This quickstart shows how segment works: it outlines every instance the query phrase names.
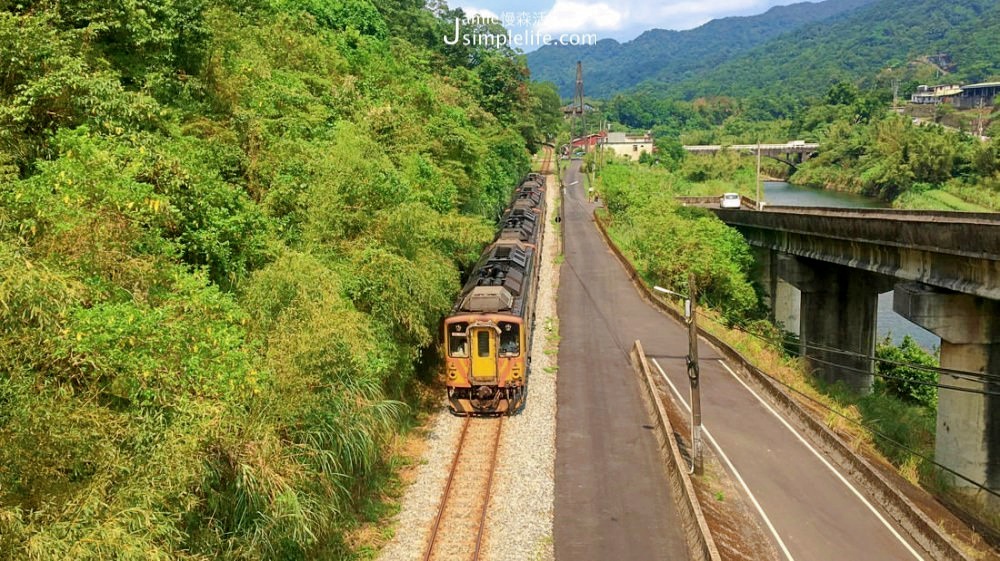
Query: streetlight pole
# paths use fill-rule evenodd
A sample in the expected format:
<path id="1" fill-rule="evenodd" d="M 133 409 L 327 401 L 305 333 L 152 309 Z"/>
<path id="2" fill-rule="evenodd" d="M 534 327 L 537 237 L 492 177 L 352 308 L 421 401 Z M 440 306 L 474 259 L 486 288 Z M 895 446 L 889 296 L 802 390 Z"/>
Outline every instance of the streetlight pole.
<path id="1" fill-rule="evenodd" d="M 689 296 L 672 291 L 659 286 L 654 286 L 654 290 L 664 293 L 677 296 L 685 300 L 685 315 L 689 338 L 689 346 L 687 360 L 687 371 L 690 383 L 691 403 L 692 463 L 691 472 L 699 476 L 703 474 L 703 448 L 701 435 L 702 421 L 700 397 L 700 380 L 698 360 L 698 340 L 696 314 L 696 304 L 697 290 L 693 273 L 689 277 Z"/>
<path id="2" fill-rule="evenodd" d="M 756 206 L 755 210 L 761 210 L 761 183 L 760 179 L 761 165 L 761 143 L 758 137 L 756 168 Z"/>

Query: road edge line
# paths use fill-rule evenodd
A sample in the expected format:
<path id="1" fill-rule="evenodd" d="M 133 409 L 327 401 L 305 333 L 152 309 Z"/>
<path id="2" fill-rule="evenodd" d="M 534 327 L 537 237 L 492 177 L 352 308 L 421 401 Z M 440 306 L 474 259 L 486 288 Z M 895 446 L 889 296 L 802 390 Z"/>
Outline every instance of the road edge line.
<path id="1" fill-rule="evenodd" d="M 736 479 L 761 517 L 774 538 L 781 552 L 788 561 L 795 561 L 787 546 L 754 494 L 726 453 L 712 435 L 707 426 L 703 426 L 702 430 L 704 435 L 714 448 L 718 456 Z M 673 393 L 675 401 L 683 405 L 690 416 L 691 410 L 690 405 L 686 402 L 678 389 L 666 374 L 663 369 L 655 359 L 651 360 Z"/>
<path id="2" fill-rule="evenodd" d="M 674 431 L 658 394 L 640 341 L 636 340 L 629 354 L 633 369 L 643 382 L 643 401 L 649 415 L 655 419 L 657 428 L 655 432 L 661 454 L 666 461 L 662 463 L 666 469 L 675 503 L 685 526 L 684 533 L 693 561 L 722 561 L 709 528 L 692 482 L 688 474 L 686 464 L 673 437 Z"/>

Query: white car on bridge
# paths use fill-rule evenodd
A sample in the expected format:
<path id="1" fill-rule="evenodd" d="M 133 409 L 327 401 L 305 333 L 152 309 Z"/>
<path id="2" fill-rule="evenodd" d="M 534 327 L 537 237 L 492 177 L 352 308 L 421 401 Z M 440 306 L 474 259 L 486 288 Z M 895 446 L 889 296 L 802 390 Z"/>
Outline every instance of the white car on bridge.
<path id="1" fill-rule="evenodd" d="M 734 208 L 739 209 L 741 206 L 741 196 L 737 193 L 724 193 L 720 199 L 720 208 Z"/>

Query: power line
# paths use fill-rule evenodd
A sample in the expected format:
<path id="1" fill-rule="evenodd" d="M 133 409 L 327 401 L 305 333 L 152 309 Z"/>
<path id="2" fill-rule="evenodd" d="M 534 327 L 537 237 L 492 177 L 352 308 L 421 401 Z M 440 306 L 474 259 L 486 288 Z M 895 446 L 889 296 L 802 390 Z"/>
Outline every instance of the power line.
<path id="1" fill-rule="evenodd" d="M 767 379 L 771 380 L 855 425 L 861 427 L 894 446 L 911 454 L 989 494 L 1000 497 L 1000 493 L 948 467 L 901 443 L 870 425 L 850 417 L 785 382 L 757 368 L 758 372 Z M 795 343 L 807 348 L 822 350 L 837 351 L 845 354 L 880 362 L 943 373 L 973 381 L 990 382 L 1000 377 L 989 373 L 976 373 L 909 363 L 902 363 L 851 351 L 806 344 L 798 340 L 782 336 L 781 342 Z M 810 360 L 834 366 L 856 373 L 923 385 L 933 386 L 938 388 L 992 396 L 1000 396 L 1000 392 L 993 392 L 907 379 L 865 371 L 860 369 L 827 361 L 810 356 Z M 734 329 L 766 342 L 773 344 L 773 340 L 735 325 Z M 714 318 L 702 315 L 703 317 L 722 327 L 730 328 Z M 979 377 L 987 379 L 978 381 Z"/>
<path id="2" fill-rule="evenodd" d="M 1000 382 L 1000 374 L 994 374 L 986 372 L 973 372 L 909 362 L 900 362 L 882 358 L 875 355 L 866 354 L 813 343 L 808 343 L 801 340 L 783 336 L 777 341 L 746 329 L 740 326 L 727 326 L 717 320 L 709 318 L 718 325 L 730 329 L 736 330 L 766 342 L 778 342 L 792 344 L 808 349 L 831 352 L 881 363 L 948 375 L 972 381 L 993 382 Z"/>
<path id="3" fill-rule="evenodd" d="M 818 363 L 836 367 L 849 373 L 868 376 L 869 375 L 885 379 L 905 382 L 918 385 L 927 386 L 981 395 L 996 396 L 1000 396 L 1000 392 L 942 384 L 913 379 L 903 378 L 875 372 L 871 372 L 854 367 L 824 360 L 814 356 L 808 356 L 809 360 Z"/>
<path id="4" fill-rule="evenodd" d="M 781 341 L 796 344 L 807 349 L 835 352 L 875 362 L 883 362 L 936 372 L 944 370 L 947 374 L 974 382 L 982 382 L 987 384 L 997 379 L 994 375 L 986 373 L 977 373 L 932 367 L 911 363 L 900 363 L 879 358 L 880 357 L 835 348 L 808 344 L 801 341 L 782 337 Z M 1000 396 L 1000 392 L 955 386 L 893 376 L 887 374 L 869 371 L 821 359 L 811 355 L 806 355 L 809 360 L 846 370 L 850 373 L 881 378 L 949 390 L 988 396 Z M 771 344 L 775 341 L 737 326 L 733 327 L 726 326 L 717 320 L 706 316 L 707 319 L 722 327 L 736 330 Z"/>
<path id="5" fill-rule="evenodd" d="M 880 438 L 907 452 L 916 456 L 980 489 L 1000 498 L 1000 492 L 986 487 L 984 483 L 977 482 L 958 472 L 931 459 L 917 451 L 897 441 L 891 437 L 867 424 L 852 418 L 840 412 L 819 400 L 801 391 L 787 383 L 766 373 L 758 368 L 757 371 L 766 378 L 779 384 L 814 403 L 824 409 L 848 421 L 869 431 Z"/>

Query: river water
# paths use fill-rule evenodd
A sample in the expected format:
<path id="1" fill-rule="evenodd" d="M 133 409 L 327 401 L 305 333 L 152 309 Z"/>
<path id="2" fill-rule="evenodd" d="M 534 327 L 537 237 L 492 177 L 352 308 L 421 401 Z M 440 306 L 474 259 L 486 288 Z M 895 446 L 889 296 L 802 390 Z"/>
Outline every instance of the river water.
<path id="1" fill-rule="evenodd" d="M 852 208 L 887 208 L 888 204 L 878 200 L 854 194 L 792 185 L 788 183 L 765 181 L 763 185 L 763 200 L 769 205 L 815 207 Z M 890 333 L 895 342 L 899 343 L 905 335 L 909 335 L 927 350 L 932 350 L 940 345 L 939 337 L 909 321 L 892 310 L 893 293 L 891 291 L 878 295 L 877 331 L 879 339 Z"/>

